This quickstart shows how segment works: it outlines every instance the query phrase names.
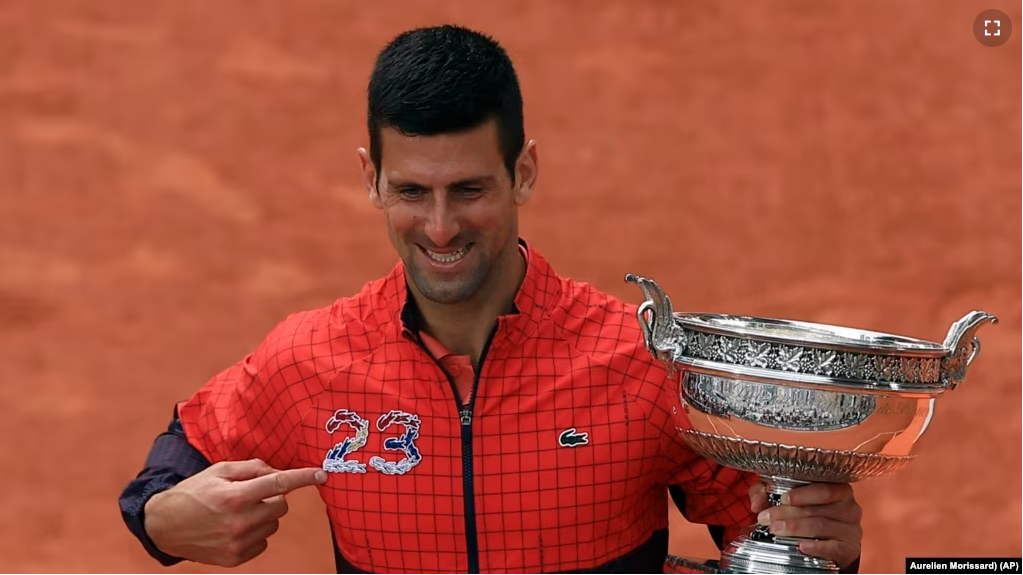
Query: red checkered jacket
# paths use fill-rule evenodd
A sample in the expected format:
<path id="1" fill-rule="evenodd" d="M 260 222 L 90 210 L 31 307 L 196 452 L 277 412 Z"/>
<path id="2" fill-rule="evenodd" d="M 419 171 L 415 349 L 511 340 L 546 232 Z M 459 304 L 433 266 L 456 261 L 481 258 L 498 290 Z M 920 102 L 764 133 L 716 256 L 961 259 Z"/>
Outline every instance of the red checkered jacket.
<path id="1" fill-rule="evenodd" d="M 416 572 L 660 572 L 667 549 L 667 499 L 670 493 L 688 521 L 707 524 L 720 545 L 754 522 L 747 491 L 755 478 L 717 465 L 694 454 L 681 440 L 672 422 L 672 407 L 679 407 L 678 387 L 645 348 L 633 307 L 583 283 L 559 276 L 540 253 L 523 245 L 529 265 L 515 302 L 515 312 L 499 318 L 477 366 L 468 365 L 468 378 L 438 343 L 417 330 L 414 302 L 408 295 L 403 266 L 328 307 L 292 315 L 274 329 L 251 355 L 213 378 L 177 410 L 185 438 L 209 462 L 260 458 L 278 469 L 319 466 L 331 473 L 319 489 L 330 519 L 339 571 Z"/>

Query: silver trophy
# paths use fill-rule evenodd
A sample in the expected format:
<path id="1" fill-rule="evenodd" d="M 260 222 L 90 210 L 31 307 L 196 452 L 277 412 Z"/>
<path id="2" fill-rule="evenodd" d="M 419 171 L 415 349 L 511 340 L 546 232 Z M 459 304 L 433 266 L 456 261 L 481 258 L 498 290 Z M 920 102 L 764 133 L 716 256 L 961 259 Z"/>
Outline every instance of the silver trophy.
<path id="1" fill-rule="evenodd" d="M 629 274 L 625 280 L 638 285 L 646 297 L 637 314 L 649 352 L 666 366 L 673 381 L 679 384 L 679 403 L 672 407 L 677 431 L 694 451 L 721 465 L 759 475 L 767 486 L 770 505 L 778 505 L 784 492 L 812 482 L 849 483 L 894 473 L 913 461 L 915 446 L 932 419 L 936 398 L 960 385 L 981 348 L 975 332 L 986 322 L 997 323 L 997 317 L 975 310 L 953 324 L 942 344 L 899 336 L 835 326 L 767 318 L 701 313 L 675 313 L 670 301 L 654 281 Z M 697 562 L 673 556 L 668 565 L 684 572 L 763 573 L 839 573 L 835 563 L 806 555 L 799 550 L 800 538 L 774 536 L 765 526 L 750 526 L 746 533 L 727 545 L 718 561 Z"/>

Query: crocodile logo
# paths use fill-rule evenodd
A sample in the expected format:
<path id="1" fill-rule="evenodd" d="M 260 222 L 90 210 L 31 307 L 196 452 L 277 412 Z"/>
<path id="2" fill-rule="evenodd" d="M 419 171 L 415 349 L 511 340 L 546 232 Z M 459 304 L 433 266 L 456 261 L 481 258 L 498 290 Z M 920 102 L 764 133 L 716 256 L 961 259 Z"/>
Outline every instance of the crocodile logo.
<path id="1" fill-rule="evenodd" d="M 561 433 L 559 437 L 559 445 L 563 447 L 572 447 L 589 444 L 588 437 L 588 433 L 578 433 L 576 428 L 571 428 Z"/>

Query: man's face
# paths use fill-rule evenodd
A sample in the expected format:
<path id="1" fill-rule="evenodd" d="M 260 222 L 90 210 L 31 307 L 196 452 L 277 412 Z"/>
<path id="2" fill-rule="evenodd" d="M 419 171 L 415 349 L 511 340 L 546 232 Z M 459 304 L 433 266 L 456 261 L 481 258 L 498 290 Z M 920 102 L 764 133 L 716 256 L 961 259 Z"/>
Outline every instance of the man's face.
<path id="1" fill-rule="evenodd" d="M 382 157 L 378 184 L 376 171 L 366 151 L 360 150 L 364 179 L 374 205 L 383 210 L 390 238 L 405 266 L 416 290 L 431 301 L 444 304 L 460 303 L 470 298 L 494 276 L 495 266 L 508 265 L 509 257 L 517 257 L 517 207 L 527 201 L 536 173 L 536 149 L 530 141 L 517 163 L 515 181 L 509 176 L 499 150 L 496 123 L 489 122 L 470 131 L 432 136 L 407 136 L 386 127 L 381 134 Z"/>

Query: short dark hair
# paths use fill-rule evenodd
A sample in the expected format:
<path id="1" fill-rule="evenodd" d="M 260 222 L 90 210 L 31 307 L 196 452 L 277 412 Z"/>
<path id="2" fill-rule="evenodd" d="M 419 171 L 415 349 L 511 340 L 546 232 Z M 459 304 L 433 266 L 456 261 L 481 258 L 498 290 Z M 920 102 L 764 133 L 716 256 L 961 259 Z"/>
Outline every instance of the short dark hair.
<path id="1" fill-rule="evenodd" d="M 368 86 L 368 126 L 370 141 L 370 155 L 379 176 L 381 161 L 380 132 L 382 128 L 393 128 L 404 134 L 426 136 L 457 132 L 475 128 L 492 119 L 496 121 L 500 150 L 510 177 L 514 180 L 515 165 L 524 143 L 523 102 L 516 72 L 505 50 L 492 37 L 454 24 L 409 30 L 397 36 L 379 54 Z"/>

